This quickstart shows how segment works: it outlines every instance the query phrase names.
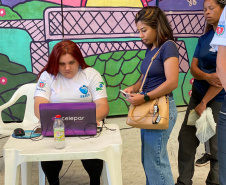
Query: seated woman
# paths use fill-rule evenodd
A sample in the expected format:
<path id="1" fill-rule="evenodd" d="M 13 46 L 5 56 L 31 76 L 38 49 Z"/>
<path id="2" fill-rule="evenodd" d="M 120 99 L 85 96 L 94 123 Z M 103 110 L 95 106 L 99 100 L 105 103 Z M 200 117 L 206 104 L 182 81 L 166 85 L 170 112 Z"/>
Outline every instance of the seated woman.
<path id="1" fill-rule="evenodd" d="M 55 45 L 51 53 L 47 64 L 40 73 L 38 77 L 39 79 L 35 93 L 35 101 L 34 105 L 35 113 L 36 117 L 40 119 L 39 108 L 39 103 L 52 103 L 75 102 L 94 102 L 96 105 L 96 116 L 97 124 L 107 116 L 109 112 L 109 107 L 108 103 L 107 98 L 106 88 L 100 73 L 86 64 L 80 50 L 74 42 L 67 40 L 59 42 Z M 100 185 L 100 176 L 102 171 L 103 165 L 103 161 L 98 159 L 92 159 L 88 160 L 82 160 L 82 164 L 88 173 L 90 178 L 90 185 Z M 63 165 L 63 161 L 47 161 L 45 162 L 41 162 L 42 168 L 48 180 L 49 184 L 59 185 L 59 173 Z M 86 88 L 87 92 L 84 97 L 83 91 L 80 91 L 81 87 Z M 41 82 L 45 86 L 38 87 Z"/>

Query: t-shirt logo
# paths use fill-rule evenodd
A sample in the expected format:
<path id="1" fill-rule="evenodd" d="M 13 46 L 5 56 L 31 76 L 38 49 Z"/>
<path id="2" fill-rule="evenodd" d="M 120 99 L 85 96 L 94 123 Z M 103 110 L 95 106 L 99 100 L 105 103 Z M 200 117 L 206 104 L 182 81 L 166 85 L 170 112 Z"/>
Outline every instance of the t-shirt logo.
<path id="1" fill-rule="evenodd" d="M 84 85 L 78 89 L 84 94 L 87 94 L 88 92 L 88 87 L 85 85 Z"/>
<path id="2" fill-rule="evenodd" d="M 103 90 L 104 84 L 104 82 L 99 82 L 99 87 L 96 87 L 96 91 Z"/>
<path id="3" fill-rule="evenodd" d="M 83 85 L 83 86 L 79 88 L 80 92 L 84 94 L 79 96 L 81 97 L 79 98 L 86 98 L 90 96 L 90 93 L 88 93 L 88 87 L 85 85 Z"/>
<path id="4" fill-rule="evenodd" d="M 218 25 L 217 29 L 216 30 L 216 35 L 218 35 L 218 36 L 223 34 L 225 30 L 225 25 Z"/>
<path id="5" fill-rule="evenodd" d="M 40 81 L 39 83 L 39 87 L 42 88 L 44 88 L 46 84 L 45 82 Z"/>

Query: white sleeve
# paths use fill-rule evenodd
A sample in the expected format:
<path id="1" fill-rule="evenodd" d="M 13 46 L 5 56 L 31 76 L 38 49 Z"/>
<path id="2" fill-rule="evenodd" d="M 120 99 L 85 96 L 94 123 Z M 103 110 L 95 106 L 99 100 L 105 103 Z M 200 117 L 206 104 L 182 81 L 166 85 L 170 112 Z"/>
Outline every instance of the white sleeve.
<path id="1" fill-rule="evenodd" d="M 50 100 L 51 90 L 51 81 L 50 76 L 46 71 L 42 73 L 38 81 L 36 86 L 35 95 L 34 95 L 35 97 L 38 96 L 45 98 L 48 100 Z"/>
<path id="2" fill-rule="evenodd" d="M 218 51 L 218 45 L 226 46 L 226 29 L 225 31 L 226 25 L 226 7 L 225 7 L 221 15 L 220 19 L 218 23 L 218 26 L 215 33 L 213 38 L 210 44 L 210 45 L 214 50 Z"/>
<path id="3" fill-rule="evenodd" d="M 99 72 L 92 68 L 92 71 L 90 77 L 89 89 L 92 94 L 93 100 L 94 101 L 98 99 L 107 97 L 106 88 L 106 86 Z"/>

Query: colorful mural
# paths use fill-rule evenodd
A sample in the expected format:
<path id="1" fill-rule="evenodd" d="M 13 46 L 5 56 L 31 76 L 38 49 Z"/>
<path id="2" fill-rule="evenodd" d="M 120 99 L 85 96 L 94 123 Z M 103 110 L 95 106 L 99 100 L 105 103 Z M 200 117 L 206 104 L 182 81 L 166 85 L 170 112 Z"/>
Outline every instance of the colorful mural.
<path id="1" fill-rule="evenodd" d="M 6 102 L 17 88 L 23 84 L 36 81 L 36 76 L 47 62 L 49 53 L 54 45 L 62 39 L 68 39 L 72 40 L 78 44 L 87 63 L 96 69 L 100 72 L 107 86 L 108 99 L 110 106 L 110 115 L 125 115 L 128 111 L 128 105 L 124 98 L 120 95 L 119 90 L 124 88 L 136 82 L 140 76 L 139 66 L 145 54 L 145 47 L 142 43 L 136 30 L 136 26 L 134 22 L 134 18 L 137 12 L 144 6 L 160 6 L 165 12 L 174 32 L 174 36 L 180 53 L 180 67 L 179 86 L 174 92 L 177 106 L 183 106 L 188 104 L 191 92 L 192 77 L 189 70 L 195 47 L 199 36 L 203 34 L 205 23 L 202 10 L 203 0 L 198 1 L 192 0 L 178 0 L 176 4 L 174 0 L 126 0 L 122 1 L 118 0 L 80 0 L 76 1 L 64 0 L 62 5 L 60 0 L 0 0 L 0 62 L 5 61 L 1 66 L 0 73 L 0 105 Z M 3 119 L 7 121 L 14 120 L 20 120 L 23 116 L 14 116 L 15 109 L 4 111 Z M 26 77 L 19 80 L 7 80 L 10 78 L 5 74 L 18 74 L 22 66 Z M 14 68 L 8 68 L 12 63 L 14 64 Z M 24 100 L 19 103 L 24 104 Z M 13 112 L 10 115 L 8 111 Z M 12 78 L 16 76 L 10 75 Z"/>

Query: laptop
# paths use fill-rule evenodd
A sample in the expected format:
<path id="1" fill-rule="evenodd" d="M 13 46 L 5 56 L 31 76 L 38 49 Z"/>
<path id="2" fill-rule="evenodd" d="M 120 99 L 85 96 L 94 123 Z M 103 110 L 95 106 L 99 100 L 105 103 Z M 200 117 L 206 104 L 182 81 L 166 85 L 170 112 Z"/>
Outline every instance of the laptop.
<path id="1" fill-rule="evenodd" d="M 54 120 L 56 115 L 61 115 L 61 117 L 64 123 L 65 127 L 65 136 L 89 136 L 96 135 L 97 133 L 96 112 L 96 106 L 94 102 L 83 102 L 81 103 L 52 103 L 40 104 L 39 107 L 40 113 L 41 131 L 42 129 L 41 134 L 44 136 L 54 136 L 53 126 Z"/>

